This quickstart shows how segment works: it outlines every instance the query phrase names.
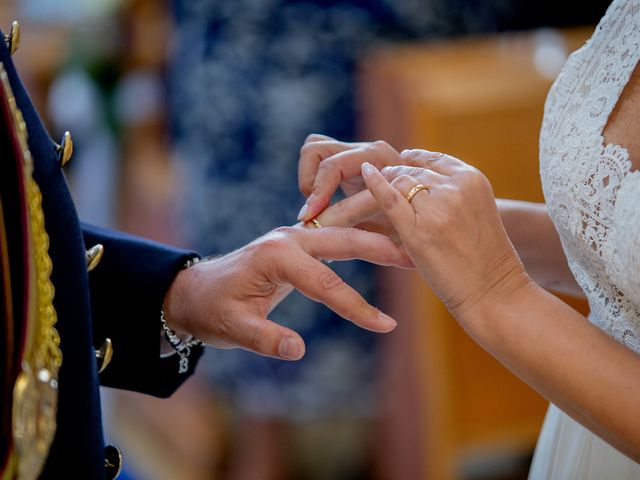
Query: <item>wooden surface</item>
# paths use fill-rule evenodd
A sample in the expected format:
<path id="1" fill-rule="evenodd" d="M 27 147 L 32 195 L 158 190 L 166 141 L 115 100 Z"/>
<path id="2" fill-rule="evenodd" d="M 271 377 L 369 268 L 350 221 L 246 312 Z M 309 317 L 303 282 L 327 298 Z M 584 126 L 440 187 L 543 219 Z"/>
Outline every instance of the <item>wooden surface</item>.
<path id="1" fill-rule="evenodd" d="M 591 29 L 579 29 L 561 33 L 539 32 L 426 45 L 395 46 L 371 54 L 363 61 L 359 79 L 362 137 L 368 139 L 385 139 L 398 149 L 417 147 L 449 153 L 481 169 L 491 180 L 497 197 L 543 201 L 538 172 L 538 138 L 546 95 L 552 80 L 536 63 L 536 56 L 550 62 L 564 49 L 569 52 L 578 48 L 589 35 Z M 381 276 L 380 291 L 387 291 L 387 309 L 400 320 L 399 331 L 390 338 L 387 353 L 396 368 L 387 371 L 388 385 L 396 385 L 391 393 L 387 392 L 386 405 L 389 413 L 385 444 L 389 458 L 385 478 L 412 478 L 441 479 L 460 478 L 470 466 L 514 452 L 528 452 L 533 448 L 547 405 L 545 401 L 474 343 L 450 316 L 417 274 L 398 271 L 388 271 Z M 417 462 L 412 468 L 406 465 L 409 461 Z"/>

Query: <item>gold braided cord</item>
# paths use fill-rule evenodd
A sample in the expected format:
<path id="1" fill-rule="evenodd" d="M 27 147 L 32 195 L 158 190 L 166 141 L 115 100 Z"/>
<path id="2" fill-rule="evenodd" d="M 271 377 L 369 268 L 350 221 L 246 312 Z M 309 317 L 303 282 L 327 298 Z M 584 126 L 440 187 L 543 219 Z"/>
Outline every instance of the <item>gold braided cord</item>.
<path id="1" fill-rule="evenodd" d="M 62 353 L 60 349 L 60 338 L 55 326 L 57 319 L 56 311 L 53 306 L 53 301 L 55 290 L 50 278 L 53 265 L 48 253 L 49 243 L 49 238 L 45 229 L 44 216 L 42 208 L 42 197 L 39 187 L 30 174 L 27 180 L 27 188 L 31 226 L 32 239 L 34 247 L 38 301 L 39 334 L 33 345 L 33 359 L 35 367 L 48 369 L 57 379 L 57 374 L 62 362 Z"/>
<path id="2" fill-rule="evenodd" d="M 27 141 L 28 135 L 26 124 L 13 96 L 9 100 L 17 130 L 17 134 L 24 160 L 24 169 L 30 225 L 31 243 L 32 251 L 35 262 L 35 272 L 37 291 L 37 318 L 34 323 L 39 326 L 36 338 L 32 339 L 29 346 L 34 350 L 25 349 L 25 356 L 29 355 L 34 362 L 31 366 L 49 369 L 56 374 L 62 362 L 62 357 L 59 334 L 55 328 L 57 317 L 53 304 L 55 289 L 50 279 L 53 265 L 48 253 L 49 245 L 49 238 L 45 228 L 44 213 L 42 207 L 42 194 L 33 177 L 33 162 Z"/>
<path id="3" fill-rule="evenodd" d="M 0 62 L 0 79 L 11 113 L 11 121 L 22 155 L 28 218 L 29 280 L 28 298 L 27 331 L 20 373 L 14 387 L 13 404 L 13 433 L 15 449 L 10 460 L 15 466 L 14 475 L 20 480 L 35 480 L 41 472 L 55 433 L 58 392 L 58 374 L 62 361 L 59 335 L 55 327 L 57 316 L 53 305 L 54 287 L 50 279 L 52 271 L 52 262 L 48 252 L 50 240 L 46 231 L 41 192 L 33 177 L 33 161 L 28 147 L 26 122 L 16 104 L 4 66 Z"/>

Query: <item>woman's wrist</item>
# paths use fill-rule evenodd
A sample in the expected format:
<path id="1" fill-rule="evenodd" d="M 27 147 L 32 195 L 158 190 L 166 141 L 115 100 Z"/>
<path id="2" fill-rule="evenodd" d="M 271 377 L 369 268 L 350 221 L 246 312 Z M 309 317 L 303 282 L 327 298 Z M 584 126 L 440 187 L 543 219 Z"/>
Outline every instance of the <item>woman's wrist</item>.
<path id="1" fill-rule="evenodd" d="M 469 295 L 466 302 L 450 309 L 452 314 L 465 330 L 473 336 L 482 336 L 492 333 L 497 312 L 503 310 L 513 303 L 532 286 L 538 287 L 525 270 L 518 256 L 514 251 L 513 255 L 500 262 L 482 282 L 476 293 Z"/>
<path id="2" fill-rule="evenodd" d="M 531 278 L 521 265 L 515 266 L 499 280 L 495 282 L 490 290 L 478 301 L 472 307 L 452 313 L 458 322 L 473 339 L 487 350 L 492 351 L 492 344 L 508 340 L 509 334 L 503 335 L 502 323 L 506 316 L 510 316 L 525 306 L 540 288 Z"/>

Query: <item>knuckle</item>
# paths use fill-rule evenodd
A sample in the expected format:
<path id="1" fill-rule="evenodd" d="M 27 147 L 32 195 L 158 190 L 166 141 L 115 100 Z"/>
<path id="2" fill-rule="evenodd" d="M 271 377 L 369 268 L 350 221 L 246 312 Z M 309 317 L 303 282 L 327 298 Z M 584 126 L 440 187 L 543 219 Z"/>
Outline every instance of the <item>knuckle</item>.
<path id="1" fill-rule="evenodd" d="M 284 249 L 288 250 L 292 246 L 296 232 L 301 231 L 292 226 L 280 226 L 273 230 L 264 241 L 266 250 L 280 253 Z"/>
<path id="2" fill-rule="evenodd" d="M 332 158 L 327 158 L 320 163 L 318 167 L 318 171 L 317 175 L 320 177 L 323 177 L 331 175 L 338 169 L 340 165 L 336 159 Z"/>
<path id="3" fill-rule="evenodd" d="M 444 153 L 438 152 L 434 152 L 422 151 L 418 158 L 417 156 L 418 161 L 417 163 L 422 166 L 427 168 L 436 164 L 445 162 L 452 157 Z"/>
<path id="4" fill-rule="evenodd" d="M 324 138 L 324 137 L 316 133 L 310 133 L 305 139 L 305 144 L 314 142 Z"/>
<path id="5" fill-rule="evenodd" d="M 410 175 L 402 174 L 397 177 L 391 182 L 393 186 L 397 189 L 402 192 L 410 190 L 415 183 L 414 179 Z"/>
<path id="6" fill-rule="evenodd" d="M 424 163 L 429 152 L 419 149 L 410 149 L 403 151 L 402 155 L 403 163 L 410 165 L 421 165 Z"/>
<path id="7" fill-rule="evenodd" d="M 258 257 L 270 257 L 273 255 L 278 255 L 285 246 L 285 234 L 275 229 L 270 235 L 259 242 L 254 249 L 254 255 Z"/>
<path id="8" fill-rule="evenodd" d="M 332 271 L 328 271 L 320 274 L 318 278 L 319 285 L 326 291 L 335 289 L 343 286 L 344 282 L 341 277 Z"/>
<path id="9" fill-rule="evenodd" d="M 246 347 L 254 351 L 264 353 L 271 353 L 269 352 L 263 352 L 264 343 L 263 338 L 260 332 L 254 329 L 247 333 L 246 342 Z"/>
<path id="10" fill-rule="evenodd" d="M 278 249 L 280 248 L 282 244 L 282 240 L 277 237 L 273 236 L 264 240 L 260 243 L 260 248 L 264 250 L 271 250 Z"/>
<path id="11" fill-rule="evenodd" d="M 471 167 L 466 167 L 459 173 L 459 177 L 462 184 L 467 187 L 476 187 L 481 185 L 484 183 L 485 179 L 484 175 L 478 169 Z"/>
<path id="12" fill-rule="evenodd" d="M 399 175 L 392 179 L 390 183 L 390 184 L 397 189 L 398 189 L 402 188 L 403 184 L 403 182 L 406 182 L 406 179 L 403 180 L 403 177 L 405 177 L 405 175 Z"/>
<path id="13" fill-rule="evenodd" d="M 413 183 L 413 177 L 410 175 L 406 173 L 404 173 L 398 177 L 398 181 L 405 185 L 409 183 Z"/>
<path id="14" fill-rule="evenodd" d="M 413 153 L 409 154 L 406 154 L 402 159 L 403 163 L 409 166 L 418 167 L 422 167 L 426 164 L 426 160 L 421 156 L 417 154 Z"/>
<path id="15" fill-rule="evenodd" d="M 412 176 L 418 180 L 424 181 L 428 181 L 432 178 L 433 172 L 420 166 L 413 166 L 415 167 L 410 167 L 410 172 L 411 176 Z"/>
<path id="16" fill-rule="evenodd" d="M 280 226 L 273 230 L 273 233 L 279 237 L 279 238 L 284 237 L 288 237 L 294 234 L 295 230 L 293 227 L 289 226 Z"/>
<path id="17" fill-rule="evenodd" d="M 305 143 L 301 146 L 300 151 L 300 155 L 301 157 L 305 157 L 307 156 L 315 150 L 316 146 L 312 143 Z"/>
<path id="18" fill-rule="evenodd" d="M 363 149 L 367 154 L 370 158 L 369 159 L 370 163 L 375 163 L 375 160 L 377 156 L 378 152 L 382 147 L 380 145 L 384 142 L 380 140 L 370 143 L 366 144 L 363 148 Z"/>

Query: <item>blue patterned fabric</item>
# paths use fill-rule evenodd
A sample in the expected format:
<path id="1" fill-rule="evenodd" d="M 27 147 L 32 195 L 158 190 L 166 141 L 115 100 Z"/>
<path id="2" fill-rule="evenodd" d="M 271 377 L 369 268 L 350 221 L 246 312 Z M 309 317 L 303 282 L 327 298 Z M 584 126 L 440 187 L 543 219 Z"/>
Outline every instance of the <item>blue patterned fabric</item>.
<path id="1" fill-rule="evenodd" d="M 237 248 L 278 225 L 293 224 L 304 200 L 297 189 L 297 163 L 299 150 L 307 134 L 317 131 L 346 140 L 354 137 L 353 65 L 362 52 L 384 37 L 409 37 L 420 25 L 411 26 L 419 16 L 411 15 L 410 2 L 390 2 L 336 1 L 332 2 L 179 0 L 174 2 L 178 28 L 178 47 L 170 73 L 171 115 L 176 142 L 188 184 L 186 203 L 193 245 L 205 251 L 224 252 Z M 373 378 L 376 335 L 361 330 L 296 293 L 273 312 L 272 318 L 299 331 L 307 343 L 307 356 L 297 364 L 267 359 L 242 351 L 214 351 L 204 361 L 217 389 L 229 394 L 235 404 L 255 415 L 312 417 L 335 414 L 368 414 L 373 407 Z M 334 265 L 340 276 L 371 300 L 373 268 L 356 261 Z"/>

